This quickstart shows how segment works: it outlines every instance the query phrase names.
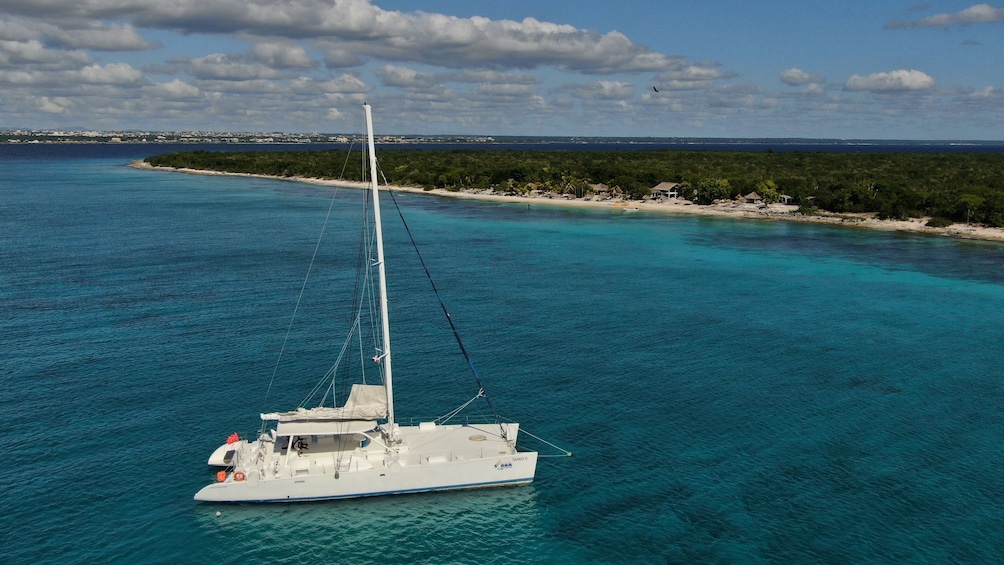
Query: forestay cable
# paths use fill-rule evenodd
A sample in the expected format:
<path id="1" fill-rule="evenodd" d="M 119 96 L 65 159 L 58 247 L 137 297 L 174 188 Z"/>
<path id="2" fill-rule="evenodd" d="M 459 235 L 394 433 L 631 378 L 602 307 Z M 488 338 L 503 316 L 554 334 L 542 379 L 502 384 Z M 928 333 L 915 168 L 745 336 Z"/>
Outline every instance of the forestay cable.
<path id="1" fill-rule="evenodd" d="M 388 190 L 402 223 L 435 295 L 448 322 L 461 351 L 474 377 L 479 388 L 478 396 L 483 396 L 501 430 L 501 437 L 508 441 L 506 426 L 502 425 L 501 417 L 493 405 L 484 387 L 481 379 L 465 347 L 458 331 L 446 306 L 438 290 L 411 231 L 404 217 L 393 191 L 388 188 Z M 385 177 L 383 183 L 388 184 Z"/>

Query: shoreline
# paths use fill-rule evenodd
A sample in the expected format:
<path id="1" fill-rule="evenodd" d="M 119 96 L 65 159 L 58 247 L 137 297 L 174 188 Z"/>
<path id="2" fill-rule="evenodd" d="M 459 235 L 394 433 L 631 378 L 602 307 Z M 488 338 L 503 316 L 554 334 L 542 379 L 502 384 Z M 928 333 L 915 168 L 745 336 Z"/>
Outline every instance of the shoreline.
<path id="1" fill-rule="evenodd" d="M 773 204 L 764 209 L 761 205 L 729 202 L 707 205 L 697 205 L 679 198 L 660 201 L 593 200 L 544 196 L 534 193 L 524 196 L 511 196 L 472 190 L 450 191 L 443 189 L 426 190 L 422 188 L 391 185 L 380 188 L 402 192 L 433 195 L 442 197 L 557 207 L 617 211 L 624 213 L 639 212 L 798 222 L 945 236 L 964 239 L 1004 242 L 1004 229 L 962 224 L 955 224 L 939 228 L 925 226 L 929 218 L 920 218 L 904 220 L 878 220 L 873 213 L 857 213 L 835 214 L 825 212 L 809 216 L 792 214 L 798 207 L 793 205 Z M 332 187 L 337 186 L 361 189 L 369 188 L 369 184 L 362 182 L 300 177 L 287 177 L 167 167 L 155 167 L 142 160 L 135 160 L 128 165 L 133 168 L 211 176 L 237 176 L 278 180 Z"/>

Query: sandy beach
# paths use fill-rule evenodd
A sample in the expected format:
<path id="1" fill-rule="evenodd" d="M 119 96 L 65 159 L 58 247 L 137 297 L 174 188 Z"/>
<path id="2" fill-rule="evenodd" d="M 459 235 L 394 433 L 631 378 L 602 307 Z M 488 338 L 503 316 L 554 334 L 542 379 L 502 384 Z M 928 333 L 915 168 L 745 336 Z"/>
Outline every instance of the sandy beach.
<path id="1" fill-rule="evenodd" d="M 774 204 L 768 206 L 730 202 L 699 206 L 681 198 L 640 201 L 578 199 L 532 193 L 522 196 L 501 195 L 485 190 L 448 191 L 444 189 L 426 190 L 420 187 L 388 186 L 380 189 L 426 194 L 451 198 L 460 198 L 509 203 L 570 208 L 600 209 L 618 213 L 633 213 L 637 212 L 734 217 L 773 221 L 787 221 L 826 224 L 850 227 L 896 231 L 1004 242 L 1004 229 L 962 224 L 955 224 L 939 228 L 925 226 L 929 218 L 919 218 L 904 220 L 882 220 L 875 218 L 875 214 L 834 214 L 823 212 L 808 216 L 794 213 L 798 206 Z M 255 177 L 327 186 L 338 186 L 354 188 L 367 188 L 369 184 L 350 181 L 295 177 L 281 177 L 153 166 L 144 161 L 138 160 L 129 164 L 134 168 L 178 172 L 189 174 Z"/>

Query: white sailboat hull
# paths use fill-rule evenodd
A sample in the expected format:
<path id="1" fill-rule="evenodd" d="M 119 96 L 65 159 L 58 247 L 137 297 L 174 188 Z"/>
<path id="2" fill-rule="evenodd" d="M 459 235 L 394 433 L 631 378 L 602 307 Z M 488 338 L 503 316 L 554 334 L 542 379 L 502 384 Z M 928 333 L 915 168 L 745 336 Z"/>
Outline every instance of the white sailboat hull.
<path id="1" fill-rule="evenodd" d="M 325 439 L 314 437 L 304 452 L 287 454 L 266 438 L 251 442 L 242 442 L 234 469 L 223 481 L 208 485 L 196 494 L 195 500 L 214 502 L 282 502 L 311 501 L 524 484 L 533 482 L 538 454 L 534 452 L 516 452 L 513 447 L 519 424 L 506 424 L 508 441 L 491 435 L 492 426 L 436 426 L 398 427 L 397 436 L 402 440 L 390 452 L 375 442 L 350 450 L 325 450 Z"/>

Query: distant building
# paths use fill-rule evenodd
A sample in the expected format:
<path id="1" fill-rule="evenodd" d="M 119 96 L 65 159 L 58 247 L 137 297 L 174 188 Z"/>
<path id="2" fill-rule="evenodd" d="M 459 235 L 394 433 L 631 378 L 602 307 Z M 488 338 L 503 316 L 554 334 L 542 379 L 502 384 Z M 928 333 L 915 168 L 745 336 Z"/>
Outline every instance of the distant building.
<path id="1" fill-rule="evenodd" d="M 759 204 L 763 203 L 763 199 L 758 193 L 754 191 L 746 195 L 743 199 L 745 203 L 752 204 Z"/>
<path id="2" fill-rule="evenodd" d="M 658 198 L 677 198 L 679 195 L 678 188 L 681 183 L 671 182 L 662 182 L 651 188 L 652 196 Z"/>
<path id="3" fill-rule="evenodd" d="M 609 186 L 605 184 L 599 183 L 590 185 L 590 186 L 597 200 L 601 200 L 606 199 L 611 197 L 611 190 Z"/>

